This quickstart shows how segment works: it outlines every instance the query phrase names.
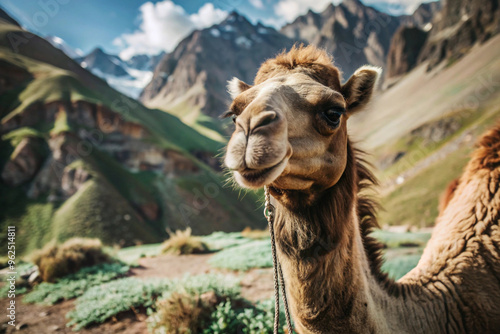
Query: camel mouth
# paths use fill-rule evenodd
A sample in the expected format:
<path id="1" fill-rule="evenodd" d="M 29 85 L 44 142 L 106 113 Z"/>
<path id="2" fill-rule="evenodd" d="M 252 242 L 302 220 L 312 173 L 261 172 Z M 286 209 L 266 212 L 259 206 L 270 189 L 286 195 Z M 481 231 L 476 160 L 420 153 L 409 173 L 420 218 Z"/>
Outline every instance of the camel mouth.
<path id="1" fill-rule="evenodd" d="M 275 179 L 279 177 L 285 168 L 288 158 L 285 158 L 275 165 L 274 166 L 262 169 L 245 169 L 238 171 L 233 172 L 236 180 L 242 187 L 254 189 L 260 188 L 268 184 L 272 183 Z"/>

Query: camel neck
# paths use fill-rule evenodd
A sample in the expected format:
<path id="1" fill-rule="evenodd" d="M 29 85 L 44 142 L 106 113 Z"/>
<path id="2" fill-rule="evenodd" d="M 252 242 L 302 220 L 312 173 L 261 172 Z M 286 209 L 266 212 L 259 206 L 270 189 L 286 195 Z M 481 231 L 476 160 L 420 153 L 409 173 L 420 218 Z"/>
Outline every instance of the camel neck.
<path id="1" fill-rule="evenodd" d="M 356 196 L 358 189 L 354 153 L 349 147 L 346 169 L 336 185 L 326 190 L 315 202 L 312 206 L 293 209 L 286 207 L 277 200 L 275 227 L 278 252 L 281 260 L 294 319 L 299 332 L 337 332 L 342 333 L 357 332 L 356 325 L 360 323 L 366 324 L 367 333 L 376 327 L 369 318 L 368 305 L 369 298 L 365 266 L 361 261 L 365 258 L 356 211 Z"/>
<path id="2" fill-rule="evenodd" d="M 417 308 L 421 311 L 421 306 L 416 300 L 420 294 L 429 294 L 427 287 L 417 287 L 405 286 L 388 279 L 380 271 L 380 263 L 373 257 L 378 251 L 369 250 L 371 238 L 363 234 L 370 229 L 360 228 L 360 208 L 367 203 L 358 202 L 359 178 L 360 174 L 353 153 L 350 149 L 346 171 L 335 186 L 327 190 L 312 206 L 293 209 L 284 206 L 278 200 L 275 204 L 276 210 L 275 229 L 278 252 L 282 265 L 292 312 L 296 327 L 300 333 L 366 333 L 417 332 L 422 328 L 430 328 L 428 323 L 405 321 L 409 314 Z M 442 320 L 438 315 L 432 322 L 437 323 Z M 397 319 L 394 323 L 389 319 Z M 441 297 L 433 294 L 436 299 Z"/>
<path id="3" fill-rule="evenodd" d="M 360 323 L 369 324 L 366 332 L 373 332 L 375 324 L 371 324 L 367 307 L 369 296 L 365 269 L 360 261 L 364 258 L 362 241 L 355 219 L 355 207 L 346 200 L 338 201 L 337 205 L 345 206 L 342 211 L 332 210 L 331 205 L 321 207 L 321 201 L 334 200 L 330 196 L 322 198 L 314 208 L 296 211 L 291 211 L 278 204 L 276 206 L 276 236 L 278 252 L 281 260 L 292 312 L 296 326 L 301 333 L 331 332 L 348 333 L 358 332 L 356 325 Z"/>

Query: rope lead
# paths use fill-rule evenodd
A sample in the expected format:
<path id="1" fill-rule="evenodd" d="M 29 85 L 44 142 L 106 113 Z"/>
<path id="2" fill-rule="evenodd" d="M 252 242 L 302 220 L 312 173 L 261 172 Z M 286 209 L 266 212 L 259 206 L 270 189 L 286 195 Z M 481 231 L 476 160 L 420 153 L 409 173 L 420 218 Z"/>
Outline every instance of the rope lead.
<path id="1" fill-rule="evenodd" d="M 264 215 L 268 222 L 271 240 L 271 245 L 274 271 L 273 275 L 274 279 L 275 305 L 274 334 L 278 334 L 279 328 L 279 318 L 280 314 L 279 310 L 280 284 L 281 282 L 281 289 L 285 311 L 286 320 L 289 334 L 293 334 L 293 327 L 292 327 L 285 287 L 285 283 L 280 262 L 277 256 L 274 228 L 274 207 L 270 201 L 270 195 L 268 187 L 264 186 L 265 194 L 265 204 Z"/>

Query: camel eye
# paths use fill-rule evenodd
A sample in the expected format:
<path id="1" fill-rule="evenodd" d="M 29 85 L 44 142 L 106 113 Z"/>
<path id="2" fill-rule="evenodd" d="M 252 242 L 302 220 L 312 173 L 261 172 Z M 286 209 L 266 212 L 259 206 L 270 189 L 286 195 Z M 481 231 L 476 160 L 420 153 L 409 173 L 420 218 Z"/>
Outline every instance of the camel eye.
<path id="1" fill-rule="evenodd" d="M 235 115 L 233 115 L 232 118 L 233 123 L 236 123 L 236 119 L 238 117 Z"/>
<path id="2" fill-rule="evenodd" d="M 342 114 L 346 113 L 344 109 L 330 109 L 328 110 L 323 112 L 322 115 L 325 120 L 328 124 L 329 125 L 335 128 L 340 124 L 340 121 Z"/>

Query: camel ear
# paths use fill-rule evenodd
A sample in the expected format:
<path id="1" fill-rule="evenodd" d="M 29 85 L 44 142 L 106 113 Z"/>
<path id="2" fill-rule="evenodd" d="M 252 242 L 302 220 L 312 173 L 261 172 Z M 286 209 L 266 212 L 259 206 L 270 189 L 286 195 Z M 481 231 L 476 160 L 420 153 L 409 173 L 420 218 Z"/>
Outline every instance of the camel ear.
<path id="1" fill-rule="evenodd" d="M 235 77 L 234 78 L 228 81 L 227 89 L 232 99 L 234 99 L 240 94 L 250 88 L 251 88 L 251 86 L 242 81 Z"/>
<path id="2" fill-rule="evenodd" d="M 377 84 L 379 78 L 382 72 L 382 69 L 378 67 L 368 66 L 363 66 L 356 71 L 342 87 L 342 93 L 347 103 L 347 112 L 350 114 L 362 109 L 370 100 Z"/>

